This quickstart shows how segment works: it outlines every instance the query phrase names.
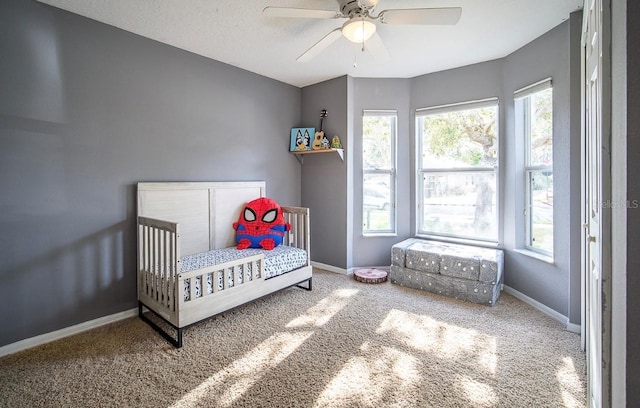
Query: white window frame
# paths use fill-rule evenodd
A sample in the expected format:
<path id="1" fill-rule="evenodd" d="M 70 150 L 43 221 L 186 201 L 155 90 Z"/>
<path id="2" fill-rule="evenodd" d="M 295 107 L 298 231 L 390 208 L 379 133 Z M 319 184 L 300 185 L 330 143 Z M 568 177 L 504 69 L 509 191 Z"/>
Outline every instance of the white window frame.
<path id="1" fill-rule="evenodd" d="M 397 110 L 363 110 L 362 122 L 366 116 L 376 116 L 393 117 L 393 128 L 391 132 L 391 156 L 390 158 L 391 168 L 365 168 L 364 163 L 364 147 L 365 149 L 364 136 L 362 139 L 362 149 L 363 153 L 362 160 L 362 169 L 363 173 L 361 194 L 362 202 L 361 210 L 363 218 L 365 217 L 364 200 L 364 180 L 367 175 L 388 175 L 390 180 L 390 208 L 391 228 L 387 230 L 380 230 L 364 229 L 364 222 L 361 223 L 363 236 L 393 236 L 397 234 L 397 217 L 396 206 L 397 200 L 396 196 L 397 178 L 396 172 L 397 160 L 397 133 L 398 121 Z"/>
<path id="2" fill-rule="evenodd" d="M 416 236 L 428 238 L 432 237 L 454 241 L 487 244 L 498 244 L 500 233 L 500 222 L 499 218 L 500 210 L 500 181 L 499 166 L 501 150 L 499 98 L 493 97 L 484 99 L 417 109 L 415 113 L 416 167 L 416 178 L 415 182 L 416 190 L 415 199 L 416 219 Z M 428 173 L 467 173 L 493 173 L 495 177 L 495 237 L 487 238 L 423 230 L 423 213 L 422 208 L 424 200 L 424 190 L 422 183 L 424 175 Z M 422 162 L 422 150 L 423 128 L 420 119 L 433 114 L 473 109 L 494 106 L 496 110 L 496 121 L 497 151 L 496 164 L 492 167 L 465 167 L 447 168 L 437 167 L 433 168 L 425 167 Z"/>
<path id="3" fill-rule="evenodd" d="M 525 226 L 524 249 L 541 254 L 552 259 L 553 257 L 553 251 L 548 251 L 533 245 L 533 221 L 531 179 L 533 173 L 545 171 L 553 173 L 553 161 L 551 165 L 532 165 L 531 160 L 531 110 L 530 106 L 531 100 L 531 96 L 539 92 L 549 89 L 553 89 L 552 78 L 547 78 L 518 90 L 514 92 L 514 102 L 521 105 L 515 110 L 516 114 L 521 114 L 521 122 L 516 121 L 516 123 L 521 123 L 521 128 L 516 131 L 522 135 L 524 143 L 524 163 L 522 163 L 522 167 L 524 175 L 525 199 L 523 212 Z M 555 228 L 552 220 L 553 241 L 555 242 Z M 552 127 L 552 141 L 554 130 Z M 552 95 L 552 106 L 553 104 L 553 93 Z"/>

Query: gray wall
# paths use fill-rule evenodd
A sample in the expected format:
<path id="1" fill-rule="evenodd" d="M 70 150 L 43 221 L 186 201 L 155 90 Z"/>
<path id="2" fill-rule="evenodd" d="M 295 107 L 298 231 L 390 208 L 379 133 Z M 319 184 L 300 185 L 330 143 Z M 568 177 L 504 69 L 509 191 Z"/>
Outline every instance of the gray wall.
<path id="1" fill-rule="evenodd" d="M 577 12 L 567 21 L 505 58 L 408 79 L 353 79 L 353 90 L 348 92 L 349 80 L 334 80 L 303 89 L 303 110 L 306 121 L 313 121 L 320 108 L 334 104 L 343 107 L 351 94 L 353 98 L 352 108 L 354 137 L 349 140 L 350 155 L 346 182 L 335 180 L 314 192 L 316 180 L 331 168 L 333 161 L 319 156 L 303 168 L 303 203 L 310 206 L 330 206 L 335 200 L 345 204 L 345 197 L 353 196 L 352 203 L 339 211 L 351 211 L 354 215 L 343 220 L 353 229 L 348 236 L 354 247 L 350 250 L 337 235 L 330 243 L 313 241 L 313 260 L 344 268 L 378 265 L 388 265 L 391 245 L 415 234 L 414 186 L 415 124 L 415 109 L 494 97 L 499 97 L 501 140 L 499 206 L 499 242 L 506 252 L 505 284 L 569 318 L 570 323 L 580 325 L 580 45 L 581 13 Z M 552 264 L 520 253 L 516 249 L 524 247 L 524 221 L 520 215 L 524 204 L 523 173 L 516 168 L 516 158 L 521 161 L 525 153 L 522 142 L 515 139 L 513 91 L 547 77 L 552 77 L 554 89 L 554 188 L 555 258 Z M 398 109 L 398 236 L 392 237 L 363 238 L 362 234 L 361 191 L 362 187 L 361 152 L 361 118 L 363 109 Z M 331 237 L 337 226 L 332 223 L 314 224 L 314 237 Z M 352 262 L 345 262 L 351 252 Z"/>
<path id="2" fill-rule="evenodd" d="M 571 323 L 580 324 L 580 100 L 580 38 L 582 13 L 571 14 L 570 21 L 560 25 L 505 58 L 438 73 L 426 75 L 412 79 L 411 92 L 411 111 L 420 108 L 499 96 L 501 133 L 499 209 L 499 241 L 505 252 L 505 284 L 568 317 Z M 524 221 L 521 215 L 524 207 L 524 175 L 515 164 L 524 158 L 524 144 L 515 138 L 513 91 L 548 77 L 553 77 L 554 100 L 554 264 L 547 263 L 517 251 L 524 243 Z M 413 134 L 415 122 L 411 120 Z"/>
<path id="3" fill-rule="evenodd" d="M 619 102 L 626 104 L 626 156 L 627 164 L 626 175 L 627 183 L 626 187 L 628 200 L 640 200 L 640 179 L 636 170 L 640 161 L 640 104 L 640 50 L 640 27 L 637 23 L 640 19 L 640 2 L 634 1 L 626 1 L 626 62 L 623 55 L 617 54 L 613 64 L 622 64 L 626 75 L 627 99 Z M 625 232 L 627 249 L 626 264 L 626 293 L 627 310 L 626 323 L 627 327 L 626 340 L 626 399 L 629 406 L 640 399 L 640 344 L 638 340 L 640 333 L 640 297 L 635 296 L 640 292 L 640 258 L 637 253 L 640 240 L 640 209 L 631 206 L 627 210 L 627 228 Z M 617 17 L 624 5 L 613 1 L 613 7 Z M 626 295 L 614 292 L 614 296 L 621 296 Z M 617 30 L 615 23 L 611 29 Z M 621 273 L 624 271 L 613 271 L 613 273 Z M 617 67 L 615 73 L 620 72 Z M 614 94 L 614 99 L 619 96 Z"/>
<path id="4" fill-rule="evenodd" d="M 505 170 L 504 232 L 505 264 L 505 284 L 521 292 L 570 318 L 571 323 L 580 324 L 580 110 L 580 48 L 581 12 L 571 14 L 571 20 L 562 24 L 506 58 L 503 67 L 504 88 L 503 107 L 505 130 L 508 135 L 515 134 L 513 91 L 547 77 L 553 78 L 554 130 L 554 264 L 548 264 L 513 250 L 524 246 L 524 221 L 521 214 L 524 207 L 524 174 L 515 164 L 524 158 L 523 141 L 508 137 L 504 146 Z"/>
<path id="5" fill-rule="evenodd" d="M 582 32 L 582 20 L 583 16 L 581 12 L 577 12 L 571 15 L 569 23 L 569 67 L 570 75 L 569 82 L 570 102 L 569 115 L 570 140 L 569 151 L 570 187 L 569 194 L 569 228 L 570 238 L 569 249 L 570 253 L 569 266 L 569 301 L 567 315 L 571 324 L 580 325 L 582 312 L 581 265 L 581 237 L 582 223 L 579 209 L 582 208 L 581 195 L 582 188 L 580 179 L 582 163 L 582 156 L 576 153 L 581 151 L 582 128 L 582 79 L 580 74 L 582 70 L 581 42 Z"/>
<path id="6" fill-rule="evenodd" d="M 505 284 L 534 299 L 568 317 L 571 323 L 580 324 L 580 156 L 571 153 L 580 151 L 580 33 L 581 13 L 574 13 L 569 21 L 562 24 L 503 59 L 486 62 L 443 72 L 426 75 L 412 79 L 411 92 L 411 111 L 420 108 L 494 97 L 499 97 L 501 151 L 500 155 L 499 224 L 499 241 L 505 252 Z M 524 221 L 521 215 L 524 207 L 524 175 L 515 164 L 524 158 L 524 144 L 515 138 L 513 91 L 548 77 L 553 77 L 554 97 L 554 263 L 550 264 L 516 251 L 524 245 Z M 411 120 L 413 134 L 415 122 Z"/>
<path id="7" fill-rule="evenodd" d="M 0 5 L 0 248 L 0 346 L 135 307 L 136 303 L 135 266 L 135 182 L 149 181 L 267 180 L 267 194 L 284 204 L 299 205 L 301 200 L 301 174 L 299 162 L 288 152 L 289 130 L 301 120 L 301 91 L 297 88 L 116 29 L 33 1 L 5 0 Z"/>
<path id="8" fill-rule="evenodd" d="M 399 199 L 398 237 L 362 237 L 362 196 L 362 168 L 357 164 L 362 162 L 361 150 L 362 114 L 363 109 L 398 109 L 398 198 L 410 194 L 409 178 L 410 154 L 409 111 L 410 80 L 406 79 L 370 79 L 341 77 L 303 88 L 302 93 L 303 119 L 301 126 L 319 126 L 319 117 L 321 109 L 327 109 L 328 115 L 324 122 L 324 131 L 330 136 L 338 134 L 345 149 L 344 163 L 334 154 L 317 154 L 304 156 L 302 194 L 302 203 L 310 208 L 312 228 L 312 261 L 344 269 L 348 269 L 354 266 L 384 266 L 390 263 L 390 247 L 401 237 L 409 237 L 409 227 L 410 201 Z"/>
<path id="9" fill-rule="evenodd" d="M 305 155 L 302 166 L 302 205 L 310 208 L 311 236 L 311 259 L 316 262 L 341 268 L 347 268 L 350 244 L 348 246 L 348 186 L 347 167 L 352 149 L 350 143 L 348 122 L 350 113 L 348 106 L 348 90 L 351 79 L 345 76 L 302 88 L 302 121 L 299 126 L 320 128 L 320 114 L 323 109 L 327 109 L 327 116 L 323 122 L 323 130 L 330 140 L 334 135 L 338 135 L 345 150 L 344 162 L 334 153 Z"/>
<path id="10" fill-rule="evenodd" d="M 353 159 L 353 201 L 354 215 L 352 219 L 353 229 L 350 239 L 357 250 L 354 251 L 352 266 L 388 266 L 390 262 L 390 249 L 392 245 L 411 236 L 411 201 L 407 199 L 412 191 L 410 179 L 412 161 L 411 148 L 413 137 L 409 129 L 411 115 L 409 106 L 411 91 L 411 79 L 376 79 L 354 78 L 354 104 L 353 108 L 354 116 L 354 136 L 352 145 Z M 397 234 L 393 236 L 373 236 L 363 237 L 362 232 L 363 221 L 362 202 L 363 181 L 362 162 L 362 115 L 364 110 L 397 110 L 397 163 L 396 167 L 397 181 L 396 191 L 397 201 L 396 213 L 397 217 Z"/>

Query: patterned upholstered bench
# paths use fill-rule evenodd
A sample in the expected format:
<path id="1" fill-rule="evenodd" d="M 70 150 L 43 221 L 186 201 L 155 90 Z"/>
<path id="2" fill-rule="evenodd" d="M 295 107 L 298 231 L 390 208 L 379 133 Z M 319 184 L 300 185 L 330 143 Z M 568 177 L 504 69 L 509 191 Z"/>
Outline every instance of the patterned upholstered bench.
<path id="1" fill-rule="evenodd" d="M 490 249 L 464 245 L 444 243 L 419 239 L 408 239 L 397 244 L 392 247 L 392 263 L 390 271 L 390 279 L 392 283 L 423 290 L 481 304 L 494 305 L 499 298 L 503 275 L 503 251 L 498 249 Z"/>

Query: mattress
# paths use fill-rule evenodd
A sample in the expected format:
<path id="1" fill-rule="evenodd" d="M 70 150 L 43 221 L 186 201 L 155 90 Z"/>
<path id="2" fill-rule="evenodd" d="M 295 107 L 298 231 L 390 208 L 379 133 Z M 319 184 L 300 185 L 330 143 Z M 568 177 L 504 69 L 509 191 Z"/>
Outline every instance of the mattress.
<path id="1" fill-rule="evenodd" d="M 284 245 L 280 245 L 272 250 L 268 250 L 251 248 L 240 250 L 234 247 L 214 250 L 186 256 L 181 258 L 181 272 L 186 272 L 226 262 L 238 260 L 253 255 L 264 254 L 264 267 L 265 279 L 273 278 L 304 266 L 307 262 L 307 254 L 305 250 Z M 206 274 L 206 285 L 202 284 L 202 278 L 186 279 L 185 282 L 184 301 L 190 300 L 191 296 L 190 286 L 192 279 L 195 287 L 195 298 L 202 297 L 202 290 L 204 286 L 207 294 L 213 293 L 213 282 L 216 282 L 218 290 L 223 290 L 223 272 L 218 272 Z M 232 287 L 252 279 L 251 264 L 245 269 L 235 268 L 235 274 L 228 274 L 227 287 Z"/>

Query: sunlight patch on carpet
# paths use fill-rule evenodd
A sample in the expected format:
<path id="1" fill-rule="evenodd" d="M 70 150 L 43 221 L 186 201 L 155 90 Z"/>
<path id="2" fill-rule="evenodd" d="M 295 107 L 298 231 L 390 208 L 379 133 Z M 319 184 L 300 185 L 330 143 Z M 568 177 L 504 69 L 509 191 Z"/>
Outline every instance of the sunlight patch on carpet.
<path id="1" fill-rule="evenodd" d="M 467 376 L 465 376 L 459 379 L 459 385 L 462 389 L 462 395 L 475 407 L 492 407 L 496 405 L 498 401 L 498 398 L 494 390 L 491 386 Z"/>
<path id="2" fill-rule="evenodd" d="M 576 371 L 573 359 L 570 357 L 564 357 L 562 360 L 562 364 L 557 372 L 556 377 L 559 384 L 563 402 L 565 407 L 570 408 L 582 406 L 580 402 L 585 394 L 580 377 Z"/>
<path id="3" fill-rule="evenodd" d="M 315 332 L 313 331 L 302 331 L 293 333 L 285 332 L 277 333 L 254 348 L 245 355 L 206 380 L 171 406 L 172 408 L 197 406 L 206 396 L 207 400 L 216 400 L 220 406 L 230 406 L 265 375 L 267 371 L 275 367 L 291 354 Z M 309 308 L 306 313 L 294 319 L 287 324 L 285 328 L 320 327 L 326 323 L 347 304 L 352 297 L 358 293 L 358 289 L 337 289 L 328 296 Z"/>
<path id="4" fill-rule="evenodd" d="M 489 374 L 495 375 L 497 372 L 498 359 L 497 350 L 497 340 L 495 337 L 485 336 L 483 340 L 484 344 L 478 352 L 478 364 L 484 368 Z"/>
<path id="5" fill-rule="evenodd" d="M 388 406 L 405 401 L 405 390 L 418 388 L 420 379 L 419 368 L 420 361 L 411 355 L 396 349 L 384 346 L 373 346 L 366 341 L 361 347 L 362 355 L 349 359 L 334 378 L 327 385 L 316 401 L 315 407 L 336 406 L 367 406 L 371 407 Z"/>
<path id="6" fill-rule="evenodd" d="M 349 302 L 350 298 L 358 293 L 358 289 L 339 289 L 334 291 L 327 297 L 321 300 L 315 305 L 308 309 L 307 309 L 306 313 L 290 321 L 286 326 L 287 328 L 310 327 L 319 327 L 325 324 Z"/>
<path id="7" fill-rule="evenodd" d="M 414 314 L 399 310 L 393 309 L 387 315 L 376 331 L 379 334 L 391 334 L 401 343 L 420 351 L 427 352 L 444 359 L 455 359 L 459 360 L 472 358 L 476 359 L 478 364 L 488 373 L 495 374 L 497 365 L 496 344 L 496 338 L 472 330 L 438 321 L 428 316 Z"/>
<path id="8" fill-rule="evenodd" d="M 199 406 L 204 396 L 208 400 L 217 400 L 221 406 L 229 406 L 265 375 L 268 370 L 278 365 L 312 335 L 312 330 L 293 333 L 277 333 L 261 343 L 242 357 L 210 377 L 171 406 L 171 408 Z"/>

